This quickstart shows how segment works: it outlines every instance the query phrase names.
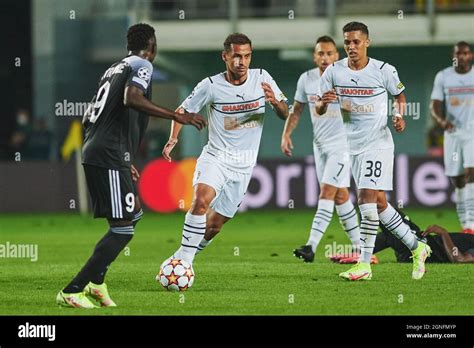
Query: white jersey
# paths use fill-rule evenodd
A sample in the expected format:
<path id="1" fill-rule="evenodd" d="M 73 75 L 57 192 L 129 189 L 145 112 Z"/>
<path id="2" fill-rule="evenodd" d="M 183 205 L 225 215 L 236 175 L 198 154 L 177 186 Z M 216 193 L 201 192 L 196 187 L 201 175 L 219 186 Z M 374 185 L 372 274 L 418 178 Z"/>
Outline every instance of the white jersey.
<path id="1" fill-rule="evenodd" d="M 328 109 L 324 115 L 317 115 L 315 108 L 315 103 L 318 95 L 320 95 L 320 82 L 321 76 L 319 68 L 315 68 L 302 73 L 298 80 L 294 100 L 303 104 L 308 104 L 310 111 L 311 119 L 313 127 L 313 140 L 316 146 L 326 152 L 330 148 L 339 147 L 347 148 L 347 139 L 339 104 L 335 103 L 328 105 Z"/>
<path id="2" fill-rule="evenodd" d="M 343 118 L 346 123 L 346 131 L 351 154 L 358 154 L 371 149 L 393 149 L 394 145 L 390 130 L 387 126 L 388 110 L 388 92 L 393 95 L 398 95 L 403 92 L 405 88 L 399 79 L 396 69 L 391 65 L 370 57 L 367 66 L 360 70 L 351 70 L 348 65 L 348 59 L 345 58 L 336 62 L 327 68 L 321 78 L 320 95 L 335 88 L 337 94 Z"/>
<path id="3" fill-rule="evenodd" d="M 286 100 L 285 96 L 267 71 L 263 69 L 249 69 L 246 81 L 240 85 L 234 85 L 225 80 L 225 72 L 203 79 L 181 105 L 186 111 L 198 113 L 203 107 L 207 107 L 209 135 L 209 141 L 202 151 L 214 156 L 222 163 L 233 170 L 244 173 L 250 173 L 256 162 L 263 128 L 266 105 L 264 92 L 260 83 L 265 82 L 270 85 L 278 101 Z"/>
<path id="4" fill-rule="evenodd" d="M 449 67 L 440 71 L 436 76 L 431 97 L 432 100 L 437 100 L 445 102 L 446 114 L 446 119 L 453 123 L 458 130 L 474 128 L 474 70 L 472 67 L 468 73 L 463 74 L 457 73 L 453 67 Z"/>

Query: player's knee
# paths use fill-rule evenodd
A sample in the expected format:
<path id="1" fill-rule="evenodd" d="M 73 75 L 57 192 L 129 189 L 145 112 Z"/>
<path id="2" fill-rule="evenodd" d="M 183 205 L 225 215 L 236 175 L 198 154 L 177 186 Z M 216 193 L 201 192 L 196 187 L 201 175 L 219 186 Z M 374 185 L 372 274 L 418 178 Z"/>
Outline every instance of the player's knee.
<path id="1" fill-rule="evenodd" d="M 319 198 L 321 199 L 334 200 L 335 200 L 336 194 L 338 190 L 337 188 L 331 185 L 326 184 L 322 184 L 324 185 L 321 185 L 321 190 Z"/>
<path id="2" fill-rule="evenodd" d="M 194 201 L 193 201 L 191 209 L 191 213 L 194 215 L 203 215 L 207 212 L 208 206 L 208 202 L 202 197 L 195 197 Z"/>
<path id="3" fill-rule="evenodd" d="M 343 188 L 344 189 L 338 189 L 334 200 L 336 205 L 340 205 L 345 203 L 349 198 L 349 193 L 347 189 Z"/>
<path id="4" fill-rule="evenodd" d="M 474 183 L 474 168 L 467 168 L 465 172 L 465 183 Z"/>
<path id="5" fill-rule="evenodd" d="M 466 171 L 466 175 L 463 175 L 454 177 L 450 177 L 450 179 L 453 185 L 457 188 L 462 188 L 464 187 L 466 182 L 470 182 L 466 179 L 468 179 L 467 173 Z"/>

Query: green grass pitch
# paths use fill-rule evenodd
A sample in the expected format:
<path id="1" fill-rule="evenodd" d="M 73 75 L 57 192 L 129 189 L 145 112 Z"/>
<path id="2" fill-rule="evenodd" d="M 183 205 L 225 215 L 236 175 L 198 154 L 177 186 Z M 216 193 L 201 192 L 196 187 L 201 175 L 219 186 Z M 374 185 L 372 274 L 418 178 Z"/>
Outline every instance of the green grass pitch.
<path id="1" fill-rule="evenodd" d="M 55 296 L 80 268 L 91 253 L 96 242 L 107 230 L 105 220 L 64 214 L 38 215 L 1 215 L 0 220 L 0 243 L 38 244 L 38 261 L 33 263 L 28 259 L 0 258 L 0 315 L 291 315 L 474 315 L 474 297 L 466 290 L 472 287 L 474 265 L 428 264 L 428 272 L 421 281 L 411 280 L 411 264 L 397 264 L 392 250 L 386 250 L 378 255 L 381 264 L 373 266 L 373 280 L 365 282 L 347 282 L 338 278 L 338 273 L 345 270 L 350 266 L 334 264 L 324 257 L 325 246 L 334 242 L 347 244 L 348 240 L 335 217 L 319 247 L 315 262 L 307 265 L 292 256 L 292 250 L 306 242 L 314 211 L 308 210 L 256 211 L 239 214 L 227 224 L 211 245 L 194 260 L 196 276 L 194 286 L 184 294 L 166 292 L 155 280 L 160 263 L 176 249 L 180 241 L 184 213 L 165 215 L 146 213 L 138 225 L 127 254 L 122 253 L 109 270 L 107 281 L 111 295 L 119 306 L 111 309 L 79 310 L 60 308 L 55 304 Z M 459 229 L 455 212 L 435 209 L 407 209 L 406 213 L 423 228 L 430 224 L 437 223 L 453 231 Z"/>

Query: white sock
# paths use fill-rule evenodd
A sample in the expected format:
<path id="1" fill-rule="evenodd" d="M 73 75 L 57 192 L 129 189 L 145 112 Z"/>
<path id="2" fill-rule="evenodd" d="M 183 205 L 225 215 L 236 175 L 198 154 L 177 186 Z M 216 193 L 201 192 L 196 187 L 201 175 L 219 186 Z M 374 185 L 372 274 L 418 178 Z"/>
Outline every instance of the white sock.
<path id="1" fill-rule="evenodd" d="M 195 255 L 199 254 L 201 251 L 213 241 L 213 239 L 209 240 L 209 241 L 204 238 L 202 238 L 201 242 L 199 244 L 196 252 Z"/>
<path id="2" fill-rule="evenodd" d="M 464 197 L 466 216 L 466 224 L 465 228 L 469 229 L 474 230 L 474 183 L 467 183 L 464 188 L 465 192 Z"/>
<path id="3" fill-rule="evenodd" d="M 456 206 L 456 211 L 461 225 L 463 229 L 467 228 L 466 225 L 466 205 L 465 207 L 466 201 L 465 192 L 466 192 L 465 188 L 455 188 Z"/>
<path id="4" fill-rule="evenodd" d="M 376 237 L 379 225 L 379 217 L 377 211 L 377 203 L 367 203 L 365 204 L 360 204 L 359 209 L 361 214 L 360 233 L 361 237 L 360 238 L 361 243 L 360 244 L 361 252 L 360 257 L 360 261 L 366 263 L 370 263 L 373 252 Z"/>
<path id="5" fill-rule="evenodd" d="M 200 243 L 204 236 L 206 227 L 206 215 L 193 215 L 188 212 L 185 217 L 185 220 L 183 228 L 182 235 L 181 247 L 175 252 L 174 257 L 183 259 L 188 262 L 192 264 L 196 252 Z"/>
<path id="6" fill-rule="evenodd" d="M 418 241 L 414 232 L 410 228 L 403 220 L 400 214 L 388 203 L 387 208 L 383 212 L 379 213 L 380 220 L 385 227 L 394 235 L 400 240 L 411 250 L 416 249 L 418 245 Z"/>
<path id="7" fill-rule="evenodd" d="M 306 245 L 310 245 L 313 251 L 315 251 L 327 228 L 332 218 L 334 207 L 334 201 L 330 200 L 320 199 L 318 204 L 318 208 L 316 213 L 314 217 L 311 229 L 310 236 Z"/>
<path id="8" fill-rule="evenodd" d="M 336 211 L 339 217 L 339 220 L 345 231 L 352 243 L 353 247 L 356 251 L 360 251 L 360 232 L 358 219 L 356 210 L 350 199 L 344 203 L 340 205 L 336 205 Z"/>

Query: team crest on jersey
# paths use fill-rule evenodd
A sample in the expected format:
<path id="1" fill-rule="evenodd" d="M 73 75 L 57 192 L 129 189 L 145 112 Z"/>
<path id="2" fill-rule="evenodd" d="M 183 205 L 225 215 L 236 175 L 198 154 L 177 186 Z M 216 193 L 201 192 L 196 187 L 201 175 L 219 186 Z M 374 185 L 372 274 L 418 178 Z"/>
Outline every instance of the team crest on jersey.
<path id="1" fill-rule="evenodd" d="M 396 87 L 398 88 L 396 89 L 400 89 L 404 88 L 404 86 L 402 82 L 401 82 L 399 83 L 398 83 Z"/>
<path id="2" fill-rule="evenodd" d="M 138 74 L 138 77 L 146 81 L 150 80 L 151 74 L 147 67 L 141 67 L 138 71 L 137 76 Z"/>

